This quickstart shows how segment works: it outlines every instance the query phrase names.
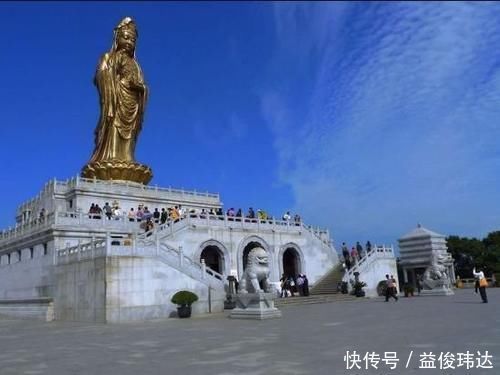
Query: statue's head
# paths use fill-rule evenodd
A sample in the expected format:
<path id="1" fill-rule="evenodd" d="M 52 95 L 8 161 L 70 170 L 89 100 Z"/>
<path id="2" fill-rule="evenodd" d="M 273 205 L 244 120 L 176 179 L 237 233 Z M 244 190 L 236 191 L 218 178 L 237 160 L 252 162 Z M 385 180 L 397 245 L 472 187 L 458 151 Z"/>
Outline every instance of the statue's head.
<path id="1" fill-rule="evenodd" d="M 248 257 L 247 266 L 251 266 L 250 267 L 254 266 L 267 267 L 269 262 L 268 260 L 268 256 L 266 252 L 263 248 L 259 247 L 256 247 L 249 252 Z"/>
<path id="2" fill-rule="evenodd" d="M 127 52 L 130 56 L 134 56 L 135 50 L 136 42 L 138 35 L 137 29 L 134 21 L 129 17 L 125 17 L 117 26 L 114 30 L 115 34 L 114 49 L 119 50 L 123 50 Z"/>

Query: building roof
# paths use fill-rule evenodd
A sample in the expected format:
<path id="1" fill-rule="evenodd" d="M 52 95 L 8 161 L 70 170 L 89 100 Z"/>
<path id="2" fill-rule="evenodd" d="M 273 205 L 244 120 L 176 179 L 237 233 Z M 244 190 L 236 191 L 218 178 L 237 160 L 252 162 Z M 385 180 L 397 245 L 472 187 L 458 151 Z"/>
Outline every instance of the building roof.
<path id="1" fill-rule="evenodd" d="M 419 224 L 418 223 L 417 227 L 410 232 L 400 238 L 399 241 L 403 240 L 407 240 L 415 238 L 428 237 L 435 237 L 444 238 L 445 236 L 432 231 L 423 227 Z"/>

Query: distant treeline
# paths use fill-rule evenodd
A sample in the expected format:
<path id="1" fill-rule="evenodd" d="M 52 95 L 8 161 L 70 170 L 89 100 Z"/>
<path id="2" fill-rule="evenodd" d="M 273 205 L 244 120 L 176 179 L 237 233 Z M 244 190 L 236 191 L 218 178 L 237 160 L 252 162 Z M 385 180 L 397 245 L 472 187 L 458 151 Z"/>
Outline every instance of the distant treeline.
<path id="1" fill-rule="evenodd" d="M 474 266 L 481 268 L 485 273 L 487 277 L 491 277 L 492 273 L 500 274 L 500 231 L 490 232 L 483 240 L 472 238 L 455 236 L 448 236 L 447 241 L 448 250 L 452 255 L 455 261 L 455 269 L 457 274 L 462 278 L 469 278 L 473 277 L 472 270 Z"/>

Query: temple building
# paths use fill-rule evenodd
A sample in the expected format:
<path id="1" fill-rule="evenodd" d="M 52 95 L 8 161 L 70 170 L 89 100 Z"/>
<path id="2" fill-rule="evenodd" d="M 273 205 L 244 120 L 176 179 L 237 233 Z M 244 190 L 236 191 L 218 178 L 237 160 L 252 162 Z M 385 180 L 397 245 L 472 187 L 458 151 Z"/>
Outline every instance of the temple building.
<path id="1" fill-rule="evenodd" d="M 107 322 L 122 322 L 170 317 L 177 307 L 169 301 L 172 295 L 182 289 L 193 290 L 201 298 L 193 307 L 194 314 L 222 311 L 226 293 L 228 276 L 240 277 L 244 271 L 245 258 L 251 249 L 261 246 L 268 253 L 271 273 L 269 279 L 277 285 L 282 273 L 293 276 L 306 273 L 312 285 L 337 264 L 338 258 L 327 230 L 316 229 L 301 222 L 227 216 L 208 214 L 223 206 L 218 194 L 148 186 L 126 181 L 101 180 L 76 177 L 65 181 L 53 180 L 47 183 L 36 197 L 20 205 L 17 212 L 15 226 L 0 233 L 0 314 L 47 319 Z M 142 222 L 132 221 L 127 215 L 131 208 L 148 207 L 151 211 L 180 205 L 184 213 L 178 219 L 155 224 L 154 228 L 146 233 Z M 122 216 L 87 213 L 93 203 L 103 207 L 106 202 L 121 209 Z"/>
<path id="2" fill-rule="evenodd" d="M 427 268 L 431 265 L 433 257 L 438 257 L 444 260 L 443 263 L 447 270 L 447 274 L 452 284 L 455 282 L 455 275 L 452 255 L 447 252 L 446 237 L 442 235 L 427 229 L 418 224 L 417 228 L 398 239 L 400 251 L 400 261 L 399 263 L 403 270 L 404 282 L 416 286 L 417 278 L 422 279 Z"/>
<path id="3" fill-rule="evenodd" d="M 337 287 L 338 257 L 328 230 L 321 230 L 299 220 L 278 220 L 265 216 L 223 214 L 223 204 L 218 193 L 182 190 L 148 185 L 153 177 L 153 169 L 135 160 L 135 153 L 150 92 L 135 53 L 139 34 L 134 19 L 125 16 L 113 30 L 113 39 L 108 50 L 98 60 L 94 81 L 99 96 L 100 112 L 94 134 L 94 150 L 78 176 L 65 180 L 51 180 L 44 185 L 39 194 L 18 207 L 14 227 L 0 231 L 0 315 L 32 318 L 100 322 L 126 322 L 171 317 L 177 309 L 170 299 L 179 290 L 195 291 L 199 298 L 193 306 L 193 315 L 223 310 L 227 292 L 233 286 L 227 281 L 242 278 L 251 249 L 260 248 L 265 252 L 270 274 L 265 281 L 279 288 L 281 275 L 296 277 L 299 273 L 306 274 L 310 286 L 326 293 Z M 395 270 L 393 248 L 377 247 L 350 270 L 376 286 L 381 274 Z"/>

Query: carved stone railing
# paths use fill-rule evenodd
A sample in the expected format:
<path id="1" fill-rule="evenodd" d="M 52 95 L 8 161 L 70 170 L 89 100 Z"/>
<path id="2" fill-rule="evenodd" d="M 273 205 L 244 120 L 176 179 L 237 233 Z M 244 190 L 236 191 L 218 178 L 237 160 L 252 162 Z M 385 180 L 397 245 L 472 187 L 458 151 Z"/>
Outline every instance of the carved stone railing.
<path id="1" fill-rule="evenodd" d="M 82 226 L 93 228 L 103 228 L 112 231 L 120 230 L 125 231 L 139 231 L 141 222 L 135 221 L 130 221 L 126 215 L 116 216 L 113 215 L 110 219 L 104 214 L 91 214 L 80 212 L 57 212 L 55 216 L 56 216 L 55 224 L 58 226 Z"/>
<path id="2" fill-rule="evenodd" d="M 348 281 L 354 278 L 354 273 L 357 272 L 361 273 L 365 271 L 375 260 L 384 258 L 388 259 L 395 258 L 394 250 L 392 244 L 391 246 L 379 245 L 381 246 L 374 245 L 371 251 L 366 253 L 361 259 L 356 259 L 350 269 L 345 272 L 343 279 L 343 281 Z"/>
<path id="3" fill-rule="evenodd" d="M 106 256 L 139 256 L 156 258 L 166 263 L 170 266 L 187 275 L 214 288 L 219 288 L 224 286 L 224 276 L 206 266 L 204 262 L 200 263 L 193 260 L 184 254 L 180 246 L 179 250 L 165 244 L 160 244 L 158 240 L 152 241 L 148 239 L 144 240 L 137 239 L 133 237 L 121 237 L 118 235 L 108 234 L 105 238 L 97 239 L 84 244 L 80 244 L 72 246 L 56 251 L 56 255 L 55 264 L 58 265 L 71 263 Z"/>
<path id="4" fill-rule="evenodd" d="M 29 222 L 23 224 L 19 224 L 12 228 L 9 228 L 0 232 L 0 245 L 23 236 L 48 228 L 55 223 L 55 213 L 51 213 L 40 219 L 35 219 Z"/>
<path id="5" fill-rule="evenodd" d="M 98 186 L 100 190 L 108 190 L 112 192 L 118 187 L 124 187 L 139 191 L 169 193 L 185 197 L 205 197 L 219 199 L 219 193 L 200 192 L 193 190 L 176 189 L 169 187 L 164 188 L 156 186 L 141 185 L 133 182 L 121 181 L 105 180 L 87 179 L 78 176 L 65 181 L 56 181 L 56 185 L 66 188 L 73 188 L 77 187 L 86 188 L 84 187 L 90 188 Z"/>
<path id="6" fill-rule="evenodd" d="M 160 225 L 156 225 L 153 230 L 137 237 L 143 239 L 157 233 L 163 238 L 179 231 L 191 225 L 197 226 L 218 227 L 250 230 L 257 233 L 262 231 L 299 232 L 305 232 L 309 233 L 326 245 L 330 246 L 331 244 L 328 230 L 308 226 L 301 222 L 295 222 L 272 219 L 260 219 L 254 218 L 236 217 L 225 215 L 216 215 L 188 213 L 183 216 L 174 222 L 170 221 Z"/>

